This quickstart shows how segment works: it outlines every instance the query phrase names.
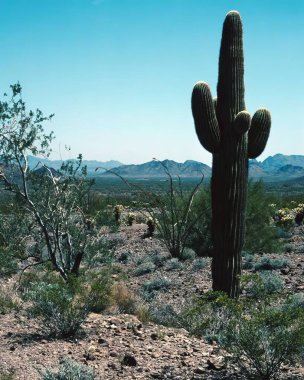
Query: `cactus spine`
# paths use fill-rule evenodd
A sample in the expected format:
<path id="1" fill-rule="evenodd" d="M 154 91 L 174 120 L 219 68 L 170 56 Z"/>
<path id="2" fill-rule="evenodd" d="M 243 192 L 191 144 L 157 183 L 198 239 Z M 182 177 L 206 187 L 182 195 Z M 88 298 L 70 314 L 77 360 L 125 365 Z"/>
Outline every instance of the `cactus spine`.
<path id="1" fill-rule="evenodd" d="M 211 185 L 212 193 L 212 223 L 213 245 L 214 249 L 212 267 L 213 289 L 226 292 L 230 297 L 239 297 L 239 277 L 241 273 L 241 251 L 244 243 L 245 229 L 245 217 L 248 175 L 248 159 L 257 157 L 264 149 L 270 132 L 271 120 L 269 111 L 265 109 L 258 110 L 254 115 L 252 120 L 245 107 L 244 94 L 244 62 L 241 18 L 238 12 L 232 11 L 227 14 L 223 27 L 219 61 L 219 73 L 217 89 L 217 100 L 213 100 L 208 84 L 199 81 L 194 87 L 192 95 L 192 109 L 197 135 L 202 146 L 213 154 L 212 177 Z"/>

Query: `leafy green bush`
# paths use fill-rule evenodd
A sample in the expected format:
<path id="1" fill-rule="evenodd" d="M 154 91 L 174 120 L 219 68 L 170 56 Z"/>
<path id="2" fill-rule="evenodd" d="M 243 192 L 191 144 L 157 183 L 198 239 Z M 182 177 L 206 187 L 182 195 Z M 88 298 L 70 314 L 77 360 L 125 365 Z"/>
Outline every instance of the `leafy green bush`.
<path id="1" fill-rule="evenodd" d="M 60 278 L 51 283 L 41 282 L 33 285 L 31 289 L 27 294 L 26 298 L 32 302 L 32 306 L 28 310 L 30 316 L 38 317 L 42 327 L 48 334 L 63 338 L 75 335 L 80 328 L 82 323 L 86 318 L 90 310 L 91 303 L 78 281 L 72 279 L 67 283 L 63 282 Z"/>
<path id="2" fill-rule="evenodd" d="M 242 285 L 246 291 L 251 297 L 263 299 L 266 296 L 280 292 L 283 290 L 284 283 L 280 277 L 276 272 L 268 271 L 262 271 L 256 274 L 243 275 L 241 281 Z"/>
<path id="3" fill-rule="evenodd" d="M 144 283 L 141 288 L 141 295 L 144 299 L 148 301 L 154 298 L 156 294 L 157 291 L 163 291 L 169 288 L 172 284 L 171 280 L 165 277 L 157 277 L 145 283 Z"/>
<path id="4" fill-rule="evenodd" d="M 85 280 L 89 288 L 87 292 L 87 301 L 90 311 L 94 312 L 99 313 L 103 311 L 111 305 L 113 301 L 111 292 L 112 292 L 113 281 L 112 278 L 112 273 L 110 269 L 102 269 L 95 273 L 87 274 Z"/>
<path id="5" fill-rule="evenodd" d="M 154 271 L 156 267 L 151 261 L 146 261 L 141 264 L 133 271 L 133 275 L 136 277 L 144 275 L 150 273 Z"/>
<path id="6" fill-rule="evenodd" d="M 163 268 L 167 271 L 181 270 L 183 268 L 183 264 L 177 259 L 179 258 L 173 258 L 167 261 L 165 267 Z"/>
<path id="7" fill-rule="evenodd" d="M 281 259 L 272 259 L 268 256 L 262 256 L 261 259 L 256 262 L 253 266 L 253 270 L 256 271 L 273 270 L 285 268 L 289 266 L 290 264 L 288 260 L 283 258 Z"/>
<path id="8" fill-rule="evenodd" d="M 185 247 L 179 258 L 181 259 L 179 260 L 184 260 L 184 261 L 188 260 L 192 260 L 196 258 L 196 252 L 192 249 L 188 247 Z"/>
<path id="9" fill-rule="evenodd" d="M 0 370 L 0 380 L 14 380 L 15 378 L 14 371 L 8 371 L 10 372 Z"/>
<path id="10" fill-rule="evenodd" d="M 180 327 L 179 316 L 177 312 L 174 309 L 172 305 L 155 303 L 156 304 L 151 304 L 149 308 L 149 320 L 155 323 L 166 326 L 171 327 Z"/>
<path id="11" fill-rule="evenodd" d="M 252 253 L 261 251 L 270 252 L 276 251 L 280 245 L 277 235 L 278 230 L 274 223 L 272 218 L 273 216 L 273 198 L 267 194 L 264 185 L 261 181 L 257 182 L 249 181 L 248 188 L 248 195 L 246 217 L 246 232 L 244 250 Z"/>
<path id="12" fill-rule="evenodd" d="M 45 380 L 95 380 L 95 375 L 94 370 L 85 365 L 77 363 L 77 362 L 67 358 L 63 358 L 58 372 L 52 372 L 48 370 L 44 373 L 42 373 L 42 379 Z"/>
<path id="13" fill-rule="evenodd" d="M 253 265 L 254 256 L 251 254 L 247 252 L 243 252 L 242 255 L 243 259 L 242 268 L 245 269 L 252 269 L 254 264 Z"/>
<path id="14" fill-rule="evenodd" d="M 0 277 L 4 277 L 9 276 L 16 272 L 18 265 L 16 257 L 12 251 L 6 248 L 2 247 L 0 247 Z"/>
<path id="15" fill-rule="evenodd" d="M 195 251 L 198 256 L 209 256 L 212 250 L 211 231 L 212 212 L 211 211 L 211 191 L 204 186 L 198 193 L 193 202 L 192 209 L 192 218 L 195 222 L 193 224 L 187 240 L 186 246 L 190 248 Z"/>
<path id="16" fill-rule="evenodd" d="M 304 336 L 303 309 L 293 309 L 293 311 L 281 307 L 269 306 L 263 302 L 258 308 L 256 304 L 251 304 L 249 308 L 245 308 L 233 318 L 229 320 L 227 326 L 224 330 L 220 343 L 227 351 L 230 355 L 229 359 L 237 363 L 242 372 L 247 374 L 247 376 L 262 380 L 276 379 L 283 364 L 290 365 L 300 358 L 304 348 Z"/>
<path id="17" fill-rule="evenodd" d="M 206 258 L 198 258 L 194 260 L 192 264 L 192 270 L 194 271 L 198 271 L 204 269 L 208 264 L 208 262 Z"/>
<path id="18" fill-rule="evenodd" d="M 242 281 L 245 285 L 245 289 L 248 295 L 255 298 L 262 298 L 267 296 L 271 294 L 280 293 L 283 289 L 284 283 L 280 276 L 276 272 L 268 271 L 262 271 L 254 275 L 247 275 L 249 276 L 244 275 Z"/>
<path id="19" fill-rule="evenodd" d="M 0 314 L 6 314 L 14 310 L 17 310 L 19 306 L 19 305 L 16 301 L 14 296 L 11 292 L 10 290 L 3 286 L 1 286 L 0 289 Z"/>
<path id="20" fill-rule="evenodd" d="M 230 318 L 234 315 L 234 309 L 235 301 L 229 299 L 227 295 L 223 293 L 210 291 L 195 299 L 190 306 L 184 308 L 179 315 L 179 321 L 180 325 L 196 336 L 203 337 L 209 341 L 219 341 L 221 338 L 222 332 Z"/>
<path id="21" fill-rule="evenodd" d="M 163 267 L 164 265 L 164 264 L 168 258 L 168 257 L 162 254 L 155 250 L 149 255 L 150 261 L 156 265 L 156 267 Z"/>

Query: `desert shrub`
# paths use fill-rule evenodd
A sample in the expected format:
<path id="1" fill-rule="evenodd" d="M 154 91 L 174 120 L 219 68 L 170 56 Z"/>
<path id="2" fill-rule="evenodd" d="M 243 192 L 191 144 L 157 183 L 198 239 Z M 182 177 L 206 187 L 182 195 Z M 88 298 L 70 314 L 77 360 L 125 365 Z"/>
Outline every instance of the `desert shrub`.
<path id="1" fill-rule="evenodd" d="M 112 270 L 108 269 L 103 269 L 98 271 L 98 273 L 86 274 L 86 282 L 88 286 L 87 296 L 87 300 L 89 307 L 90 311 L 98 313 L 103 311 L 111 305 L 113 301 L 112 298 L 112 288 L 113 284 L 112 275 Z"/>
<path id="2" fill-rule="evenodd" d="M 133 271 L 133 275 L 137 277 L 140 276 L 150 273 L 154 271 L 156 267 L 154 263 L 150 261 L 146 261 L 141 264 Z"/>
<path id="3" fill-rule="evenodd" d="M 16 272 L 16 271 L 18 267 L 18 262 L 15 254 L 10 250 L 4 247 L 0 247 L 0 278 L 9 276 Z"/>
<path id="4" fill-rule="evenodd" d="M 180 327 L 179 316 L 172 305 L 164 304 L 152 303 L 149 308 L 149 312 L 150 320 L 155 323 L 166 326 L 171 327 Z"/>
<path id="5" fill-rule="evenodd" d="M 205 268 L 208 264 L 208 262 L 206 258 L 198 258 L 194 260 L 192 264 L 192 270 L 195 271 L 199 271 Z"/>
<path id="6" fill-rule="evenodd" d="M 201 208 L 198 213 L 194 213 L 193 202 L 198 192 L 203 179 L 203 177 L 192 190 L 184 190 L 180 178 L 174 179 L 167 167 L 164 163 L 159 162 L 163 169 L 167 177 L 165 184 L 166 188 L 162 188 L 161 191 L 154 191 L 148 190 L 135 184 L 130 183 L 121 177 L 120 178 L 132 188 L 136 190 L 138 196 L 144 197 L 142 204 L 144 208 L 144 212 L 148 217 L 147 226 L 148 224 L 148 235 L 152 237 L 155 228 L 158 232 L 158 236 L 163 242 L 172 256 L 180 258 L 187 244 L 188 239 L 193 227 L 196 223 L 198 218 L 205 212 Z"/>
<path id="7" fill-rule="evenodd" d="M 304 348 L 304 337 L 303 310 L 297 309 L 289 310 L 281 307 L 269 306 L 263 302 L 258 308 L 255 303 L 250 305 L 249 309 L 245 308 L 233 318 L 228 321 L 226 329 L 224 329 L 220 343 L 227 351 L 230 355 L 228 359 L 236 363 L 243 373 L 247 374 L 249 378 L 253 377 L 260 380 L 264 380 L 277 379 L 277 376 L 280 372 L 282 365 L 290 365 L 300 358 Z"/>
<path id="8" fill-rule="evenodd" d="M 275 272 L 270 271 L 262 271 L 256 274 L 247 274 L 242 276 L 241 282 L 243 287 L 246 291 L 249 296 L 256 298 L 263 298 L 269 295 L 277 293 L 282 291 L 284 284 L 282 280 L 279 275 Z"/>
<path id="9" fill-rule="evenodd" d="M 254 264 L 254 256 L 251 254 L 247 252 L 243 252 L 242 255 L 243 259 L 242 266 L 243 269 L 252 269 Z"/>
<path id="10" fill-rule="evenodd" d="M 82 323 L 86 318 L 90 310 L 90 300 L 81 285 L 79 280 L 72 278 L 66 283 L 59 279 L 54 279 L 52 283 L 40 282 L 33 285 L 25 297 L 32 302 L 32 306 L 28 310 L 29 316 L 38 317 L 42 328 L 49 334 L 58 337 L 67 337 L 75 335 L 80 328 Z"/>
<path id="11" fill-rule="evenodd" d="M 168 257 L 162 254 L 157 251 L 154 251 L 150 253 L 149 258 L 151 262 L 155 264 L 156 267 L 163 267 L 164 265 L 164 264 L 168 258 Z"/>
<path id="12" fill-rule="evenodd" d="M 141 285 L 141 295 L 144 299 L 148 301 L 154 298 L 157 292 L 159 291 L 163 291 L 169 288 L 172 284 L 171 280 L 165 277 L 157 277 Z"/>
<path id="13" fill-rule="evenodd" d="M 114 239 L 109 239 L 108 237 L 101 235 L 102 236 L 97 236 L 87 245 L 86 250 L 86 254 L 84 260 L 88 268 L 94 268 L 98 265 L 103 264 L 111 264 L 118 244 L 118 241 Z"/>
<path id="14" fill-rule="evenodd" d="M 9 371 L 4 371 L 0 370 L 0 380 L 14 380 L 15 378 L 14 372 L 13 370 Z"/>
<path id="15" fill-rule="evenodd" d="M 192 249 L 188 247 L 185 247 L 183 251 L 180 256 L 180 259 L 183 260 L 191 260 L 195 259 L 196 255 L 195 251 Z"/>
<path id="16" fill-rule="evenodd" d="M 94 370 L 87 366 L 82 364 L 77 363 L 77 362 L 67 358 L 63 358 L 58 372 L 52 372 L 48 369 L 45 373 L 41 373 L 43 380 L 95 380 L 95 375 Z"/>
<path id="17" fill-rule="evenodd" d="M 212 250 L 211 231 L 212 212 L 211 211 L 211 191 L 204 186 L 198 193 L 193 202 L 192 211 L 192 218 L 196 221 L 193 224 L 187 240 L 186 246 L 194 250 L 197 255 L 202 256 L 209 256 Z"/>
<path id="18" fill-rule="evenodd" d="M 165 265 L 164 269 L 167 271 L 181 270 L 183 268 L 183 264 L 177 259 L 179 258 L 173 258 L 169 260 L 168 260 Z"/>
<path id="19" fill-rule="evenodd" d="M 272 259 L 268 256 L 262 256 L 253 266 L 253 270 L 256 271 L 273 270 L 285 268 L 289 266 L 290 264 L 288 260 L 283 258 L 281 259 Z"/>
<path id="20" fill-rule="evenodd" d="M 19 305 L 11 291 L 3 286 L 1 286 L 0 289 L 0 314 L 6 314 L 14 310 L 18 310 L 19 306 Z"/>
<path id="21" fill-rule="evenodd" d="M 119 312 L 120 313 L 133 314 L 136 310 L 136 301 L 134 296 L 130 291 L 126 285 L 122 283 L 118 283 L 113 286 L 112 292 L 113 302 L 117 307 Z"/>
<path id="22" fill-rule="evenodd" d="M 229 299 L 227 295 L 223 293 L 210 291 L 192 301 L 192 304 L 182 310 L 179 315 L 179 324 L 186 329 L 192 334 L 199 337 L 203 337 L 209 341 L 220 341 L 222 333 L 229 319 L 234 315 L 235 310 L 235 302 Z"/>
<path id="23" fill-rule="evenodd" d="M 284 249 L 286 253 L 291 253 L 295 248 L 296 247 L 292 244 L 290 243 L 286 243 L 288 244 L 285 244 Z"/>
<path id="24" fill-rule="evenodd" d="M 277 228 L 272 219 L 274 210 L 273 209 L 273 198 L 266 193 L 264 185 L 261 181 L 257 182 L 249 181 L 248 188 L 248 195 L 246 217 L 246 232 L 244 250 L 252 253 L 261 251 L 266 252 L 273 252 L 279 248 L 279 242 L 277 238 Z"/>

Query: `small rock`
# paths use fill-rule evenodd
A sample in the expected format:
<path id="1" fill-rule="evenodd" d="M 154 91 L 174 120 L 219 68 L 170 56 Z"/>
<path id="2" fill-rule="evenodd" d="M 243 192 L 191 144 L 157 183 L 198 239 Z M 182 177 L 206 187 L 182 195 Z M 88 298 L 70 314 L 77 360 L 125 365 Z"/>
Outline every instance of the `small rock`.
<path id="1" fill-rule="evenodd" d="M 158 340 L 158 334 L 156 333 L 151 333 L 151 335 L 150 336 L 152 340 Z"/>
<path id="2" fill-rule="evenodd" d="M 118 355 L 118 353 L 114 351 L 110 351 L 109 354 L 109 356 L 113 357 L 117 357 Z"/>
<path id="3" fill-rule="evenodd" d="M 137 361 L 135 357 L 133 356 L 135 355 L 129 354 L 125 354 L 121 362 L 121 364 L 127 366 L 131 366 L 133 367 L 137 365 Z"/>
<path id="4" fill-rule="evenodd" d="M 204 370 L 202 367 L 198 367 L 194 369 L 194 373 L 197 374 L 204 374 L 205 371 Z"/>
<path id="5" fill-rule="evenodd" d="M 98 344 L 99 344 L 104 347 L 107 346 L 109 346 L 109 343 L 103 338 L 99 338 L 98 340 Z"/>

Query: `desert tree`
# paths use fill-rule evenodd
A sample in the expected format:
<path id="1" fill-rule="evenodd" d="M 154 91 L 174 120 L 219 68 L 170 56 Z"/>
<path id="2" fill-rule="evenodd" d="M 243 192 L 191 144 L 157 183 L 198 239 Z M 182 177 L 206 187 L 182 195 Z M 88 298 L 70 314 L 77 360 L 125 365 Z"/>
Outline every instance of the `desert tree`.
<path id="1" fill-rule="evenodd" d="M 50 261 L 53 268 L 60 273 L 64 280 L 68 280 L 70 274 L 78 275 L 81 264 L 87 249 L 99 239 L 92 222 L 86 215 L 88 196 L 93 183 L 87 177 L 86 167 L 82 165 L 82 155 L 75 160 L 63 163 L 60 170 L 54 170 L 38 160 L 38 164 L 34 167 L 29 167 L 29 155 L 40 157 L 48 157 L 51 151 L 51 143 L 54 137 L 52 133 L 47 134 L 44 129 L 44 123 L 50 120 L 54 115 L 44 116 L 40 110 L 28 111 L 22 97 L 22 89 L 19 83 L 11 86 L 12 96 L 5 95 L 5 100 L 0 102 L 0 176 L 1 192 L 10 194 L 16 205 L 21 217 L 26 218 L 27 232 L 26 234 L 28 257 L 34 257 L 34 265 Z"/>

